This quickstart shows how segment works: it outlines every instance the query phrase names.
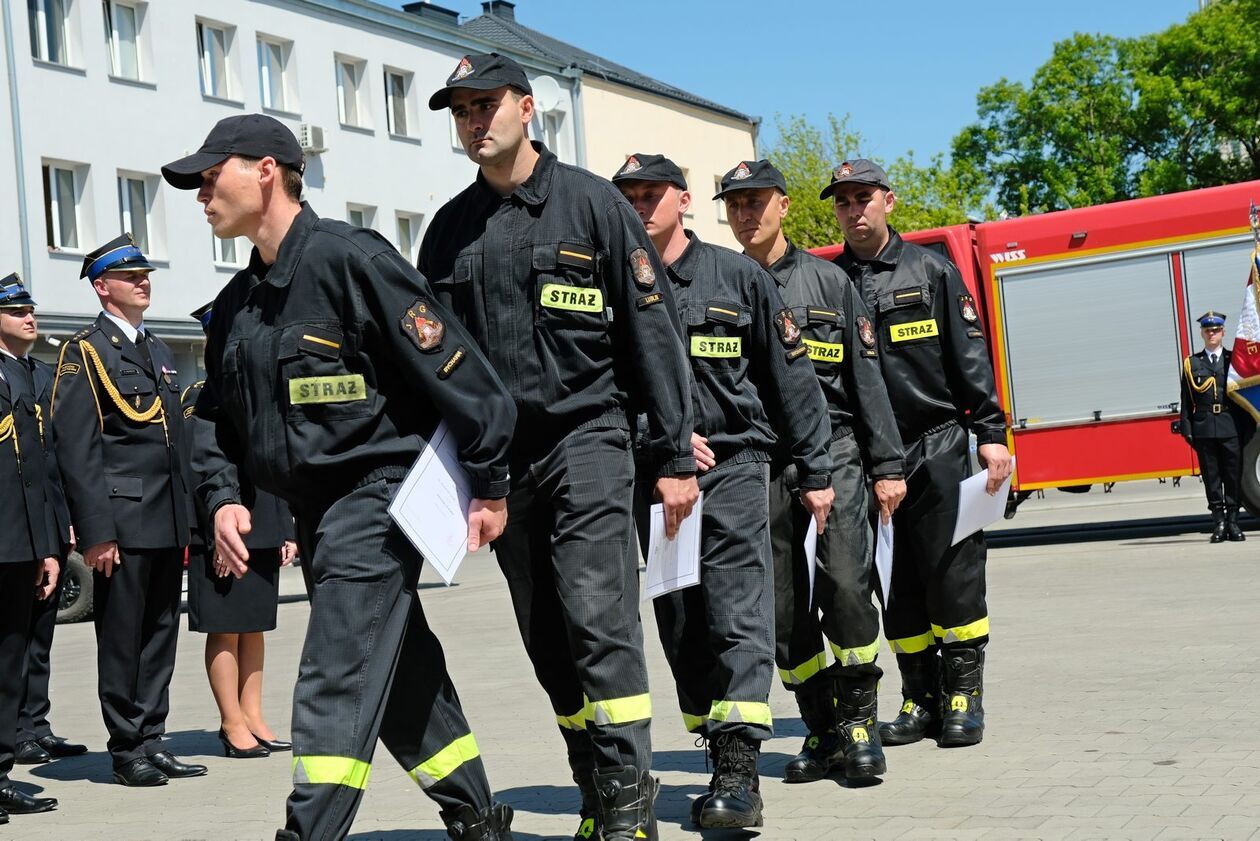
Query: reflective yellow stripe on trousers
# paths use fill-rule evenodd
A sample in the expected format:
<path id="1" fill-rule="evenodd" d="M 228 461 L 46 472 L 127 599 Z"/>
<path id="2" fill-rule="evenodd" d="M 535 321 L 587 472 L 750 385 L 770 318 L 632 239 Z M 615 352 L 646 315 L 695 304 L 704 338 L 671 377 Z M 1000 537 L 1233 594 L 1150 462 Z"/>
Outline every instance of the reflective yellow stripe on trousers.
<path id="1" fill-rule="evenodd" d="M 878 638 L 868 645 L 854 648 L 843 648 L 828 640 L 828 643 L 837 662 L 840 666 L 852 666 L 873 663 L 877 658 L 879 646 Z"/>
<path id="2" fill-rule="evenodd" d="M 479 757 L 479 750 L 473 734 L 470 733 L 457 739 L 407 773 L 422 787 L 427 789 L 437 784 L 466 762 Z"/>
<path id="3" fill-rule="evenodd" d="M 826 651 L 820 651 L 819 653 L 794 669 L 778 669 L 782 682 L 789 687 L 802 684 L 827 667 Z"/>
<path id="4" fill-rule="evenodd" d="M 709 715 L 710 719 L 715 721 L 738 722 L 771 726 L 773 722 L 771 711 L 768 704 L 759 702 L 722 700 L 713 702 Z"/>
<path id="5" fill-rule="evenodd" d="M 587 698 L 583 711 L 584 718 L 587 723 L 602 726 L 624 724 L 651 718 L 651 702 L 649 694 L 645 694 L 595 701 Z"/>
<path id="6" fill-rule="evenodd" d="M 934 635 L 945 643 L 963 642 L 988 636 L 990 628 L 988 616 L 962 626 L 946 628 L 933 624 L 932 628 Z"/>
<path id="7" fill-rule="evenodd" d="M 896 654 L 911 654 L 923 652 L 935 644 L 935 638 L 931 629 L 922 634 L 910 637 L 888 640 L 891 650 Z"/>
<path id="8" fill-rule="evenodd" d="M 370 774 L 371 764 L 350 757 L 332 756 L 295 756 L 292 761 L 293 784 L 323 784 L 340 785 L 361 790 L 366 788 Z"/>
<path id="9" fill-rule="evenodd" d="M 683 711 L 682 715 L 686 731 L 694 733 L 703 729 L 708 719 L 707 716 L 700 716 L 684 712 Z"/>

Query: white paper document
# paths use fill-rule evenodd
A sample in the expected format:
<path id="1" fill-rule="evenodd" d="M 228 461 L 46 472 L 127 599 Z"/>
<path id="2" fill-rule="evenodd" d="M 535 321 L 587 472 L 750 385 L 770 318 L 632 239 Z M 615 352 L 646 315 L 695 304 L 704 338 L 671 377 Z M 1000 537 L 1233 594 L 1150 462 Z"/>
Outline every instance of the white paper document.
<path id="1" fill-rule="evenodd" d="M 881 587 L 883 596 L 882 604 L 887 605 L 889 597 L 893 564 L 893 522 L 891 517 L 887 523 L 882 522 L 882 518 L 877 518 L 875 564 Z"/>
<path id="2" fill-rule="evenodd" d="M 661 595 L 698 584 L 700 579 L 701 522 L 704 495 L 701 491 L 689 516 L 682 521 L 675 539 L 670 540 L 665 537 L 665 521 L 663 505 L 658 503 L 651 506 L 649 540 L 643 598 L 643 603 Z"/>
<path id="3" fill-rule="evenodd" d="M 389 514 L 430 566 L 450 585 L 459 566 L 467 553 L 468 513 L 471 500 L 471 484 L 458 459 L 455 438 L 442 421 L 434 431 L 426 446 L 405 478 L 389 507 Z"/>
<path id="4" fill-rule="evenodd" d="M 813 603 L 813 595 L 816 577 L 817 563 L 817 543 L 818 535 L 816 523 L 813 516 L 807 512 L 806 514 L 807 520 L 803 544 L 808 583 L 808 603 L 812 609 Z"/>
<path id="5" fill-rule="evenodd" d="M 1012 456 L 1012 471 L 995 495 L 990 496 L 985 490 L 987 483 L 987 471 L 982 471 L 962 481 L 959 488 L 959 508 L 951 545 L 955 545 L 965 538 L 1002 518 L 1004 514 L 1015 466 L 1015 460 Z"/>

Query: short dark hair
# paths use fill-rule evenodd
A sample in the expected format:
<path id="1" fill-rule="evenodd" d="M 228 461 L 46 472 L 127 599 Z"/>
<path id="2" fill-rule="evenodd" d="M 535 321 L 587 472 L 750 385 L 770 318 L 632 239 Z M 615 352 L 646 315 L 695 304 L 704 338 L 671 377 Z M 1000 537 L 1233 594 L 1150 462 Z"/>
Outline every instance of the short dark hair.
<path id="1" fill-rule="evenodd" d="M 303 187 L 303 177 L 301 173 L 286 165 L 276 162 L 281 174 L 281 179 L 284 191 L 287 196 L 295 201 L 300 201 Z M 251 167 L 255 165 L 262 159 L 236 155 L 239 161 Z"/>

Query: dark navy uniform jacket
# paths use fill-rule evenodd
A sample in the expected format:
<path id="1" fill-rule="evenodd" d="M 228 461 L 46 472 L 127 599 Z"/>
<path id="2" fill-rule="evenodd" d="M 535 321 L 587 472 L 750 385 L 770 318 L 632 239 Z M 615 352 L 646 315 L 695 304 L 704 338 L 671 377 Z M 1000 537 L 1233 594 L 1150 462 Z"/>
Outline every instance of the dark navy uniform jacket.
<path id="1" fill-rule="evenodd" d="M 460 461 L 478 498 L 502 498 L 508 491 L 507 450 L 516 415 L 512 402 L 471 337 L 436 299 L 426 280 L 378 233 L 319 216 L 305 202 L 268 267 L 254 248 L 249 266 L 237 274 L 216 298 L 207 337 L 206 378 L 195 413 L 215 425 L 217 454 L 198 446 L 192 460 L 204 509 L 209 515 L 226 502 L 254 505 L 254 486 L 278 496 L 299 511 L 325 507 L 363 482 L 379 477 L 402 478 L 420 452 L 424 437 L 444 418 L 456 440 Z"/>
<path id="2" fill-rule="evenodd" d="M 1214 367 L 1209 361 L 1205 349 L 1183 359 L 1181 379 L 1180 426 L 1182 434 L 1197 439 L 1235 438 L 1254 424 L 1243 409 L 1227 397 L 1226 388 L 1228 371 L 1232 354 L 1231 350 L 1223 348 Z"/>
<path id="3" fill-rule="evenodd" d="M 26 365 L 26 361 L 0 354 L 0 416 L 0 525 L 0 563 L 25 562 L 66 554 L 69 541 L 69 520 L 55 450 L 55 434 L 51 422 L 49 405 L 54 372 L 44 363 L 33 359 L 33 391 L 27 391 L 9 366 Z"/>
<path id="4" fill-rule="evenodd" d="M 784 320 L 785 307 L 774 281 L 756 262 L 729 249 L 705 243 L 688 230 L 689 245 L 667 271 L 687 334 L 686 343 L 695 382 L 696 432 L 705 437 L 719 464 L 727 460 L 768 462 L 780 443 L 788 461 L 797 466 L 801 489 L 830 488 L 832 466 L 828 449 L 831 433 L 826 403 L 813 373 L 799 329 L 793 319 Z"/>
<path id="5" fill-rule="evenodd" d="M 1005 419 L 998 402 L 978 304 L 968 292 L 955 265 L 930 250 L 905 242 L 894 229 L 889 242 L 877 257 L 869 261 L 855 260 L 846 248 L 834 261 L 850 276 L 875 319 L 876 337 L 885 381 L 904 445 L 908 446 L 926 434 L 955 421 L 972 430 L 979 444 L 1006 443 Z"/>
<path id="6" fill-rule="evenodd" d="M 882 375 L 873 327 L 869 313 L 848 276 L 837 266 L 800 249 L 789 241 L 786 253 L 767 269 L 777 282 L 782 298 L 793 310 L 820 385 L 827 402 L 833 437 L 851 430 L 856 436 L 869 475 L 875 478 L 900 477 L 904 471 L 903 452 L 895 418 Z"/>
<path id="7" fill-rule="evenodd" d="M 183 547 L 189 544 L 188 492 L 183 463 L 184 443 L 179 404 L 180 389 L 172 350 L 146 328 L 142 349 L 128 339 L 113 321 L 101 314 L 93 324 L 73 336 L 62 346 L 51 406 L 63 483 L 78 545 L 86 548 L 109 540 L 129 549 L 155 549 Z"/>
<path id="8" fill-rule="evenodd" d="M 690 441 L 692 425 L 687 369 L 680 341 L 681 333 L 660 261 L 637 215 L 610 181 L 562 163 L 538 142 L 533 143 L 541 156 L 530 178 L 507 197 L 499 196 L 481 176 L 437 213 L 420 247 L 419 267 L 441 297 L 464 322 L 502 378 L 520 411 L 514 451 L 518 458 L 540 455 L 579 426 L 629 428 L 629 416 L 640 410 L 648 415 L 648 456 L 656 475 L 690 474 L 696 471 Z"/>

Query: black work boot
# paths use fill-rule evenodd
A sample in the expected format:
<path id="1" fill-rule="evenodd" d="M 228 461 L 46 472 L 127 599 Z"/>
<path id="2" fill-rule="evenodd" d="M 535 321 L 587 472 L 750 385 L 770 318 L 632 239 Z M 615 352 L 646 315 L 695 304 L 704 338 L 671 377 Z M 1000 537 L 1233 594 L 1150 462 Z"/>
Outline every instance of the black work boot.
<path id="1" fill-rule="evenodd" d="M 982 692 L 984 655 L 983 645 L 975 647 L 953 647 L 945 649 L 942 654 L 942 682 L 944 706 L 939 743 L 942 747 L 968 746 L 977 744 L 982 740 L 984 727 Z"/>
<path id="2" fill-rule="evenodd" d="M 706 768 L 712 771 L 707 790 L 692 801 L 690 809 L 690 816 L 693 824 L 699 826 L 701 812 L 706 801 L 714 793 L 717 781 L 717 742 L 702 735 L 697 738 L 696 746 L 706 748 Z"/>
<path id="3" fill-rule="evenodd" d="M 453 810 L 441 812 L 441 816 L 446 824 L 448 835 L 455 841 L 512 841 L 510 826 L 513 815 L 513 809 L 505 804 L 496 803 L 479 812 L 465 804 Z"/>
<path id="4" fill-rule="evenodd" d="M 593 773 L 587 774 L 582 774 L 575 772 L 573 777 L 579 788 L 581 795 L 581 803 L 579 815 L 580 821 L 579 827 L 573 837 L 573 841 L 602 841 L 603 837 L 599 808 L 599 800 Z"/>
<path id="5" fill-rule="evenodd" d="M 1226 540 L 1227 531 L 1226 516 L 1223 508 L 1217 507 L 1212 509 L 1213 524 L 1213 530 L 1210 539 L 1210 543 L 1215 544 L 1223 542 Z"/>
<path id="6" fill-rule="evenodd" d="M 897 659 L 902 681 L 903 704 L 897 717 L 891 722 L 880 724 L 877 731 L 883 746 L 894 746 L 915 743 L 926 737 L 930 738 L 939 733 L 940 722 L 938 657 L 935 648 L 914 654 L 898 654 Z"/>
<path id="7" fill-rule="evenodd" d="M 1239 542 L 1247 540 L 1237 521 L 1238 511 L 1235 507 L 1228 511 L 1226 519 L 1226 525 L 1227 539 L 1232 542 Z"/>
<path id="8" fill-rule="evenodd" d="M 740 828 L 761 826 L 763 822 L 762 812 L 763 804 L 759 789 L 757 766 L 760 743 L 749 743 L 733 735 L 725 734 L 717 737 L 716 779 L 713 794 L 709 796 L 701 810 L 699 824 L 700 828 Z"/>
<path id="9" fill-rule="evenodd" d="M 654 803 L 660 783 L 646 771 L 640 771 L 632 766 L 621 766 L 596 771 L 594 779 L 599 801 L 599 815 L 604 841 L 632 841 L 637 838 L 655 841 L 659 838 L 654 809 Z"/>
<path id="10" fill-rule="evenodd" d="M 784 778 L 787 783 L 813 782 L 824 779 L 832 769 L 844 760 L 843 747 L 836 731 L 836 712 L 834 700 L 834 680 L 828 675 L 816 676 L 798 687 L 795 693 L 802 720 L 809 731 L 800 752 L 785 765 Z"/>
<path id="11" fill-rule="evenodd" d="M 869 780 L 884 774 L 887 769 L 877 724 L 877 677 L 865 676 L 841 677 L 838 681 L 838 701 L 836 709 L 837 729 L 842 746 L 843 764 L 845 777 L 850 780 Z"/>
<path id="12" fill-rule="evenodd" d="M 282 829 L 277 831 L 274 841 L 301 841 L 300 836 L 295 832 L 288 830 Z"/>

